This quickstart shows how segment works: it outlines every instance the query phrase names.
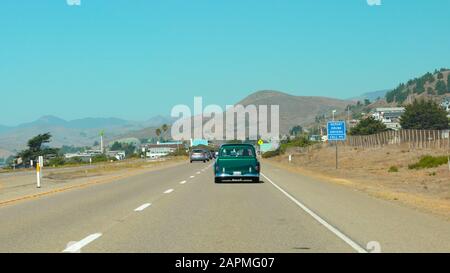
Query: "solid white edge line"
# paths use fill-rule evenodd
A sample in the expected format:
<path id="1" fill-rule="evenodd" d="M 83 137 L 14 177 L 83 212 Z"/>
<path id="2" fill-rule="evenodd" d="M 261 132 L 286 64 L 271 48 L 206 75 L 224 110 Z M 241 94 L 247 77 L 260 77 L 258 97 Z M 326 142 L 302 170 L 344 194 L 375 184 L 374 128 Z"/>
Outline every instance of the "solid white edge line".
<path id="1" fill-rule="evenodd" d="M 359 245 L 344 234 L 336 228 L 334 227 L 319 216 L 284 190 L 275 183 L 272 180 L 262 173 L 260 174 L 265 178 L 276 188 L 280 191 L 292 201 L 306 212 L 311 216 L 317 221 L 342 240 L 349 245 L 355 250 L 360 253 L 368 253 L 368 251 Z"/>
<path id="2" fill-rule="evenodd" d="M 142 205 L 135 209 L 134 211 L 142 211 L 151 205 L 151 203 L 146 203 Z"/>
<path id="3" fill-rule="evenodd" d="M 102 236 L 102 233 L 94 233 L 75 243 L 69 246 L 61 252 L 65 252 L 74 253 L 80 251 L 83 247 Z"/>
<path id="4" fill-rule="evenodd" d="M 164 192 L 166 194 L 170 193 L 174 191 L 174 189 L 169 189 Z"/>

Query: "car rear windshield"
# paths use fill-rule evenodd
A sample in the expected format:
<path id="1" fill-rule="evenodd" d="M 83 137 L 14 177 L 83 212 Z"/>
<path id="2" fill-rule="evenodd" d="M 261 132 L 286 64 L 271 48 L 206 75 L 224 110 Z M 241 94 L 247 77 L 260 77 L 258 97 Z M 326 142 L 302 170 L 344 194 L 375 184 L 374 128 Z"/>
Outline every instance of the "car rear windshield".
<path id="1" fill-rule="evenodd" d="M 254 157 L 255 155 L 254 150 L 252 147 L 248 146 L 227 146 L 221 148 L 220 155 L 222 157 Z"/>
<path id="2" fill-rule="evenodd" d="M 202 153 L 205 151 L 201 150 L 193 150 L 193 153 Z"/>

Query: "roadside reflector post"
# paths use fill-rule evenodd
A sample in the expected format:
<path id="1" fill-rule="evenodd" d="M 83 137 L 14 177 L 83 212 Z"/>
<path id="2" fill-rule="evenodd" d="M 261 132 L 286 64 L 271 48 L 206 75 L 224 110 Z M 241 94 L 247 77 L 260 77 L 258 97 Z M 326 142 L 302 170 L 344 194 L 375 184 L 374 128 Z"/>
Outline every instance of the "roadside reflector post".
<path id="1" fill-rule="evenodd" d="M 36 164 L 36 170 L 37 184 L 37 188 L 40 188 L 41 186 L 40 180 L 41 180 L 40 168 L 40 164 L 38 161 Z"/>
<path id="2" fill-rule="evenodd" d="M 292 155 L 290 153 L 289 155 L 289 163 L 291 163 L 292 159 Z"/>
<path id="3" fill-rule="evenodd" d="M 42 170 L 44 166 L 44 161 L 43 156 L 39 156 L 38 158 L 39 166 L 40 172 L 39 170 L 40 175 L 40 179 L 42 179 Z"/>

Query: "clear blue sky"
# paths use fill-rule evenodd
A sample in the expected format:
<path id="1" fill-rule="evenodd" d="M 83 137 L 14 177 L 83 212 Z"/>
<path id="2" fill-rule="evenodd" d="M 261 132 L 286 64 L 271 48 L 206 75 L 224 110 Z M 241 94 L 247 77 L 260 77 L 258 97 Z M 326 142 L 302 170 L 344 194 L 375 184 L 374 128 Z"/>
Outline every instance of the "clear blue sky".
<path id="1" fill-rule="evenodd" d="M 192 104 L 194 95 L 203 95 L 207 103 L 230 104 L 238 101 L 253 91 L 264 89 L 278 90 L 298 95 L 315 95 L 347 98 L 361 93 L 394 87 L 400 82 L 438 68 L 450 66 L 450 1 L 438 0 L 382 0 L 382 6 L 369 6 L 366 0 L 127 0 L 81 0 L 81 6 L 68 6 L 65 0 L 2 0 L 0 4 L 0 124 L 10 125 L 33 120 L 42 115 L 52 114 L 67 119 L 86 117 L 117 117 L 136 120 L 144 120 L 156 114 L 169 115 L 172 106 L 179 103 Z"/>

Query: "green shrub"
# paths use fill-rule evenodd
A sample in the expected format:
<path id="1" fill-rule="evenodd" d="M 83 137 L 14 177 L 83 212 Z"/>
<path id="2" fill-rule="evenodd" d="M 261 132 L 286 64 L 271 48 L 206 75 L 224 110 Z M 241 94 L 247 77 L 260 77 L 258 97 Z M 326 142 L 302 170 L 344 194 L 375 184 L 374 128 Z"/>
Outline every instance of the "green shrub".
<path id="1" fill-rule="evenodd" d="M 398 172 L 399 171 L 397 166 L 391 166 L 388 171 L 389 172 Z"/>
<path id="2" fill-rule="evenodd" d="M 66 163 L 64 157 L 56 157 L 51 159 L 50 159 L 48 163 L 48 165 L 53 166 L 60 166 L 65 164 Z"/>
<path id="3" fill-rule="evenodd" d="M 92 157 L 92 163 L 104 162 L 108 161 L 108 157 L 107 156 L 102 154 L 103 155 L 97 155 Z"/>
<path id="4" fill-rule="evenodd" d="M 434 156 L 427 155 L 420 158 L 419 162 L 412 164 L 411 164 L 407 167 L 410 169 L 417 169 L 432 168 L 437 167 L 441 165 L 449 163 L 448 162 L 448 157 L 446 156 L 438 156 L 434 157 Z"/>
<path id="5" fill-rule="evenodd" d="M 274 151 L 269 151 L 262 154 L 262 158 L 267 158 L 274 157 L 280 155 L 280 150 L 278 149 Z"/>

